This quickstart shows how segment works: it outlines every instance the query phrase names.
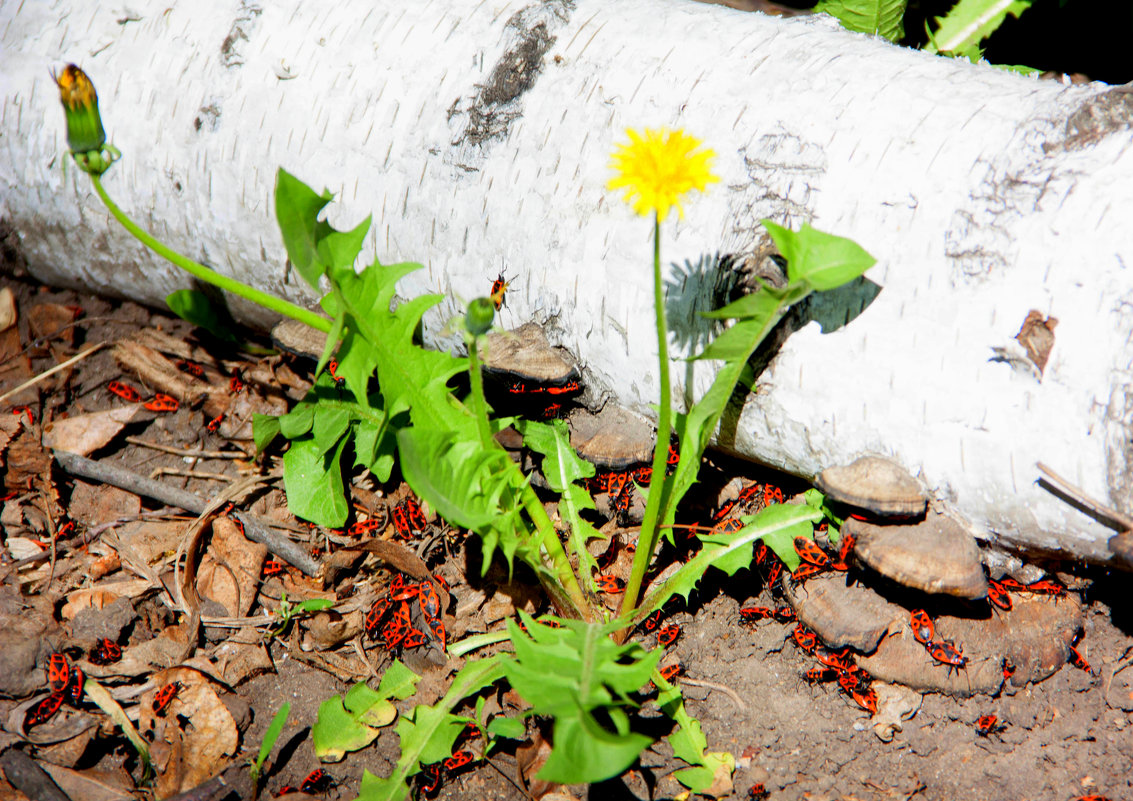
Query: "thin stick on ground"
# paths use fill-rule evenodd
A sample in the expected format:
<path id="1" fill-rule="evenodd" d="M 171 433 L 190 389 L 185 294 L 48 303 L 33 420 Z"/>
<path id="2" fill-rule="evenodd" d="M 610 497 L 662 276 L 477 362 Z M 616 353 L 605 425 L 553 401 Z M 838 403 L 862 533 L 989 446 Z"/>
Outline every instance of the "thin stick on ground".
<path id="1" fill-rule="evenodd" d="M 717 690 L 726 694 L 736 705 L 740 711 L 747 711 L 746 705 L 737 693 L 727 686 L 703 680 L 698 680 L 685 677 L 681 677 L 680 683 L 690 686 L 702 687 Z"/>
<path id="2" fill-rule="evenodd" d="M 223 451 L 192 449 L 181 448 L 148 441 L 136 436 L 127 436 L 124 440 L 128 443 L 174 455 L 185 457 L 213 459 L 222 459 L 245 460 L 251 458 L 248 454 L 240 451 Z"/>
<path id="3" fill-rule="evenodd" d="M 56 450 L 53 455 L 62 468 L 72 475 L 97 481 L 183 509 L 199 516 L 209 505 L 207 501 L 196 494 L 172 487 L 104 461 L 96 461 L 68 452 Z M 311 577 L 319 574 L 319 565 L 301 546 L 273 530 L 268 522 L 258 517 L 238 511 L 234 516 L 245 526 L 245 536 L 252 541 L 266 545 L 271 552 Z"/>
<path id="4" fill-rule="evenodd" d="M 33 377 L 22 384 L 0 396 L 0 403 L 24 390 L 37 384 L 58 372 L 86 358 L 105 346 L 108 343 L 98 343 L 69 359 Z"/>

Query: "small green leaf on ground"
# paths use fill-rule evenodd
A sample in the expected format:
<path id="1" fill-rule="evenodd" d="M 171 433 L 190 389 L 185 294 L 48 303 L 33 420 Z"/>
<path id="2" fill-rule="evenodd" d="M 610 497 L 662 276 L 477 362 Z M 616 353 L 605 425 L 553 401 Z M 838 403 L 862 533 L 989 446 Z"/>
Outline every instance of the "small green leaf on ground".
<path id="1" fill-rule="evenodd" d="M 380 728 L 389 725 L 396 717 L 396 710 L 388 698 L 403 699 L 411 695 L 419 677 L 397 660 L 387 670 L 378 689 L 374 690 L 363 683 L 356 684 L 343 696 L 332 696 L 320 705 L 317 721 L 311 732 L 316 754 L 322 762 L 341 761 L 348 752 L 356 751 L 369 745 L 378 736 Z"/>

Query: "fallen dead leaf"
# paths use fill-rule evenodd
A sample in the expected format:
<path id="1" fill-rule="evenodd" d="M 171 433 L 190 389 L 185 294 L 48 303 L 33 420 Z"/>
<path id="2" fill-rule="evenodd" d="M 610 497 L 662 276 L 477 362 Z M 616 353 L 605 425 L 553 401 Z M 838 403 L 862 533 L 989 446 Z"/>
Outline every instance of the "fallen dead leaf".
<path id="1" fill-rule="evenodd" d="M 43 443 L 45 447 L 67 451 L 86 456 L 108 444 L 135 416 L 141 408 L 140 404 L 130 404 L 106 410 L 53 421 L 43 427 Z"/>
<path id="2" fill-rule="evenodd" d="M 60 789 L 71 798 L 86 801 L 126 801 L 135 797 L 129 790 L 134 786 L 131 777 L 122 769 L 115 771 L 103 771 L 92 769 L 78 771 L 56 765 L 45 761 L 40 763 Z"/>
<path id="3" fill-rule="evenodd" d="M 179 667 L 158 672 L 152 676 L 158 687 L 140 697 L 139 731 L 154 733 L 153 756 L 157 774 L 155 798 L 162 799 L 196 787 L 212 776 L 220 773 L 231 761 L 239 745 L 239 733 L 231 714 L 217 695 L 207 677 L 195 670 Z M 155 715 L 152 707 L 156 691 L 174 682 L 181 682 L 181 687 L 162 716 Z"/>
<path id="4" fill-rule="evenodd" d="M 70 325 L 76 318 L 76 310 L 60 304 L 45 302 L 41 302 L 30 306 L 27 312 L 27 318 L 31 334 L 38 340 L 60 339 L 69 345 L 74 345 L 74 327 Z"/>
<path id="5" fill-rule="evenodd" d="M 883 742 L 891 742 L 897 732 L 902 730 L 902 721 L 911 719 L 920 708 L 922 697 L 920 693 L 908 687 L 876 681 L 872 684 L 878 699 L 877 714 L 873 717 L 872 726 L 875 735 Z"/>
<path id="6" fill-rule="evenodd" d="M 68 513 L 70 518 L 88 527 L 92 527 L 121 518 L 139 514 L 141 510 L 141 500 L 138 495 L 107 485 L 95 485 L 76 480 L 71 495 Z"/>
<path id="7" fill-rule="evenodd" d="M 227 640 L 216 647 L 214 654 L 216 661 L 213 669 L 219 672 L 224 682 L 234 686 L 256 675 L 273 670 L 273 664 L 261 633 L 253 627 L 245 627 L 232 635 Z"/>
<path id="8" fill-rule="evenodd" d="M 1041 374 L 1044 370 L 1055 341 L 1054 329 L 1059 321 L 1055 318 L 1049 317 L 1044 319 L 1042 313 L 1032 309 L 1028 314 L 1016 338 L 1025 350 L 1029 359 L 1035 364 Z"/>
<path id="9" fill-rule="evenodd" d="M 83 609 L 90 608 L 101 609 L 112 603 L 120 597 L 135 598 L 152 588 L 148 581 L 137 579 L 128 579 L 123 581 L 113 582 L 103 582 L 100 587 L 75 590 L 67 595 L 67 600 L 60 611 L 60 615 L 63 620 L 71 620 Z"/>
<path id="10" fill-rule="evenodd" d="M 246 616 L 251 608 L 256 595 L 261 567 L 267 552 L 266 546 L 249 541 L 235 522 L 226 516 L 213 520 L 212 535 L 209 546 L 198 570 L 198 593 L 222 605 L 230 616 Z"/>

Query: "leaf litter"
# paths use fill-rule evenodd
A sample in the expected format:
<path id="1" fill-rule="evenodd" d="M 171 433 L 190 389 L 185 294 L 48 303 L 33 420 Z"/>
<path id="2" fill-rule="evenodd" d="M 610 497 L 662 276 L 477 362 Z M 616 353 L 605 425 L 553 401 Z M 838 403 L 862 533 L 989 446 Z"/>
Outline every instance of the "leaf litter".
<path id="1" fill-rule="evenodd" d="M 551 757 L 547 730 L 521 723 L 525 710 L 514 691 L 491 695 L 480 712 L 458 704 L 434 714 L 454 670 L 470 688 L 499 673 L 431 648 L 406 650 L 391 664 L 365 635 L 365 614 L 398 574 L 417 581 L 433 574 L 447 581 L 443 619 L 453 640 L 498 629 L 520 610 L 535 616 L 545 608 L 530 579 L 492 564 L 481 580 L 477 548 L 465 549 L 461 534 L 428 509 L 428 539 L 401 541 L 388 513 L 409 494 L 404 484 L 363 479 L 351 492 L 353 519 L 383 522 L 363 536 L 309 527 L 289 514 L 278 482 L 239 487 L 246 476 L 278 474 L 276 456 L 256 464 L 250 439 L 252 414 L 281 414 L 305 396 L 311 367 L 289 357 L 250 358 L 197 337 L 188 325 L 160 313 L 7 280 L 16 322 L 0 332 L 0 396 L 80 353 L 87 356 L 7 398 L 0 420 L 0 469 L 4 470 L 0 609 L 0 750 L 27 741 L 34 757 L 72 798 L 124 798 L 143 782 L 143 765 L 114 724 L 86 697 L 30 730 L 22 725 L 28 709 L 46 695 L 45 664 L 60 652 L 119 704 L 148 746 L 156 798 L 226 786 L 247 785 L 245 765 L 276 710 L 287 701 L 295 706 L 266 772 L 265 792 L 305 785 L 324 758 L 336 784 L 319 794 L 332 799 L 364 795 L 363 767 L 380 776 L 397 770 L 400 741 L 433 714 L 444 738 L 421 743 L 425 751 L 447 752 L 472 720 L 513 720 L 521 724 L 511 745 L 480 761 L 483 740 L 468 738 L 473 761 L 442 776 L 439 797 L 524 798 L 529 793 L 583 798 L 586 791 L 532 780 Z M 1129 793 L 1124 757 L 1130 741 L 1128 686 L 1133 640 L 1110 619 L 1119 584 L 1097 575 L 1085 614 L 1086 650 L 1094 672 L 1063 670 L 1042 683 L 964 699 L 881 686 L 879 716 L 874 720 L 835 689 L 801 680 L 811 661 L 786 641 L 792 627 L 775 621 L 741 628 L 738 611 L 761 589 L 747 570 L 703 582 L 664 617 L 684 629 L 663 660 L 683 666 L 687 734 L 647 750 L 629 769 L 593 790 L 672 798 L 684 790 L 671 776 L 678 769 L 708 771 L 715 793 L 743 795 L 757 780 L 777 796 L 882 797 L 905 794 L 1067 798 L 1088 792 Z M 198 497 L 195 511 L 71 473 L 52 463 L 51 447 L 68 449 Z M 274 558 L 268 545 L 250 540 L 241 518 L 246 514 L 297 545 L 324 570 L 318 578 Z M 1007 725 L 1001 736 L 1026 763 L 1048 765 L 1040 777 L 973 736 L 973 721 L 990 711 Z M 147 400 L 162 392 L 179 401 L 176 411 L 149 411 L 105 391 L 110 380 L 129 383 Z M 689 767 L 670 748 L 729 753 L 736 764 Z M 307 736 L 323 705 L 348 735 L 346 742 Z M 105 665 L 90 661 L 103 638 L 121 647 L 121 657 Z M 715 456 L 726 481 L 753 469 Z M 282 613 L 319 598 L 334 601 L 333 609 Z M 647 703 L 640 714 L 670 728 L 672 724 Z M 155 699 L 176 684 L 167 706 L 155 712 Z M 625 569 L 625 551 L 611 555 L 614 574 Z M 654 634 L 633 637 L 653 649 Z M 236 486 L 239 494 L 208 507 Z"/>

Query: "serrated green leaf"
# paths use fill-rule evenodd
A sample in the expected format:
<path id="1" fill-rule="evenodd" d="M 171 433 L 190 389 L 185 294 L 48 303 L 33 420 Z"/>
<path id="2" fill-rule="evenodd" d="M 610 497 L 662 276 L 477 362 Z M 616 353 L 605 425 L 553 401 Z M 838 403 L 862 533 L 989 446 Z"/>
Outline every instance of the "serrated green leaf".
<path id="1" fill-rule="evenodd" d="M 813 10 L 817 13 L 826 13 L 837 18 L 844 28 L 852 31 L 883 36 L 894 43 L 904 37 L 903 21 L 907 0 L 819 0 Z"/>
<path id="2" fill-rule="evenodd" d="M 741 320 L 726 330 L 706 347 L 704 352 L 695 357 L 698 361 L 706 359 L 732 361 L 736 360 L 745 361 L 752 352 L 751 342 L 755 339 L 762 339 L 767 329 L 774 326 L 786 311 L 787 306 L 778 306 L 770 317 Z"/>
<path id="3" fill-rule="evenodd" d="M 535 777 L 540 780 L 565 784 L 603 781 L 623 773 L 654 740 L 644 735 L 628 731 L 624 733 L 611 732 L 602 726 L 589 714 L 580 714 L 572 717 L 556 716 L 554 724 L 554 746 L 545 764 Z"/>
<path id="4" fill-rule="evenodd" d="M 360 682 L 351 687 L 344 696 L 333 696 L 320 705 L 317 721 L 311 732 L 316 753 L 322 761 L 340 761 L 348 752 L 367 747 L 378 735 L 380 728 L 387 726 L 396 718 L 396 708 L 388 701 L 391 697 L 402 699 L 411 696 L 420 678 L 396 659 L 386 671 L 377 690 L 372 689 L 364 683 Z"/>
<path id="5" fill-rule="evenodd" d="M 280 432 L 287 439 L 295 440 L 309 433 L 314 422 L 315 404 L 306 402 L 300 402 L 291 411 L 278 417 Z"/>
<path id="6" fill-rule="evenodd" d="M 399 660 L 395 660 L 386 670 L 379 684 L 378 692 L 385 697 L 392 697 L 402 700 L 410 697 L 415 691 L 420 677 L 406 666 Z"/>
<path id="7" fill-rule="evenodd" d="M 480 537 L 485 571 L 496 548 L 500 550 L 510 568 L 517 552 L 535 568 L 541 562 L 538 538 L 529 532 L 521 517 L 521 499 L 527 480 L 515 467 L 509 456 L 499 448 L 485 449 L 480 446 L 476 434 L 467 431 L 462 438 L 453 432 L 415 427 L 398 431 L 400 466 L 413 490 L 449 522 L 475 531 Z"/>
<path id="8" fill-rule="evenodd" d="M 1004 22 L 1008 14 L 1017 17 L 1031 5 L 1031 0 L 959 0 L 946 16 L 937 18 L 937 30 L 930 35 L 930 42 L 923 48 L 928 52 L 969 55 Z"/>
<path id="9" fill-rule="evenodd" d="M 674 776 L 685 786 L 698 793 L 707 793 L 712 789 L 716 796 L 730 794 L 732 787 L 730 778 L 735 768 L 735 758 L 728 752 L 706 752 L 707 742 L 698 720 L 690 716 L 685 709 L 680 689 L 657 677 L 660 688 L 657 702 L 662 711 L 678 724 L 679 729 L 668 737 L 675 756 L 694 767 L 675 772 Z"/>
<path id="10" fill-rule="evenodd" d="M 512 620 L 507 624 L 515 653 L 514 658 L 504 657 L 504 670 L 510 684 L 532 707 L 532 714 L 554 716 L 553 751 L 537 778 L 564 783 L 594 782 L 615 776 L 625 770 L 651 741 L 650 737 L 630 731 L 623 707 L 630 702 L 628 695 L 644 686 L 664 652 L 660 648 L 649 654 L 638 643 L 615 644 L 608 636 L 618 623 L 599 625 L 564 619 L 557 629 L 539 623 L 523 612 L 519 613 L 528 631 L 525 635 Z M 613 732 L 600 724 L 594 715 L 600 709 L 614 725 Z"/>
<path id="11" fill-rule="evenodd" d="M 353 266 L 362 248 L 363 242 L 372 222 L 372 215 L 366 217 L 358 226 L 348 231 L 338 231 L 333 229 L 317 242 L 317 249 L 320 260 L 328 266 L 328 276 L 337 283 L 345 271 L 353 272 Z M 328 341 L 336 341 L 330 339 L 328 334 Z"/>
<path id="12" fill-rule="evenodd" d="M 340 762 L 347 753 L 365 748 L 376 739 L 380 732 L 380 727 L 387 725 L 396 717 L 396 708 L 387 700 L 373 699 L 367 710 L 367 718 L 378 723 L 373 725 L 362 721 L 359 715 L 348 711 L 344 706 L 342 697 L 335 695 L 320 704 L 317 721 L 312 730 L 312 738 L 316 756 L 323 762 Z"/>
<path id="13" fill-rule="evenodd" d="M 329 265 L 319 256 L 319 243 L 335 230 L 326 222 L 318 219 L 320 212 L 334 198 L 327 189 L 320 196 L 302 182 L 281 168 L 277 173 L 275 196 L 276 216 L 287 253 L 292 265 L 304 280 L 313 288 L 318 289 L 319 280 Z"/>
<path id="14" fill-rule="evenodd" d="M 518 420 L 513 424 L 523 436 L 525 446 L 543 456 L 542 472 L 553 490 L 560 494 L 559 513 L 567 525 L 572 550 L 579 560 L 577 572 L 591 592 L 596 592 L 593 575 L 599 565 L 587 548 L 587 543 L 593 539 L 604 539 L 604 535 L 580 515 L 580 511 L 596 509 L 593 499 L 585 489 L 575 483 L 595 475 L 595 466 L 579 457 L 571 446 L 565 421 L 556 419 L 552 425 L 524 420 Z"/>
<path id="15" fill-rule="evenodd" d="M 330 331 L 327 333 L 323 349 L 316 367 L 316 375 L 321 374 L 331 359 L 342 337 L 345 322 L 345 318 L 341 313 L 334 316 Z"/>
<path id="16" fill-rule="evenodd" d="M 345 524 L 349 511 L 344 493 L 341 457 L 346 440 L 341 440 L 333 454 L 323 454 L 311 438 L 294 439 L 284 458 L 284 481 L 290 511 L 297 516 L 326 527 L 337 528 Z"/>
<path id="17" fill-rule="evenodd" d="M 754 557 L 753 543 L 760 538 L 772 548 L 789 541 L 793 553 L 793 537 L 813 534 L 813 524 L 822 519 L 822 511 L 806 505 L 775 504 L 762 510 L 755 516 L 743 519 L 747 525 L 733 533 L 703 535 L 699 537 L 703 544 L 699 552 L 678 569 L 675 573 L 644 599 L 634 616 L 635 621 L 642 619 L 663 606 L 669 599 L 678 594 L 686 599 L 709 567 L 716 567 L 731 575 L 741 569 L 749 567 Z M 798 561 L 797 553 L 794 558 L 796 568 Z"/>

